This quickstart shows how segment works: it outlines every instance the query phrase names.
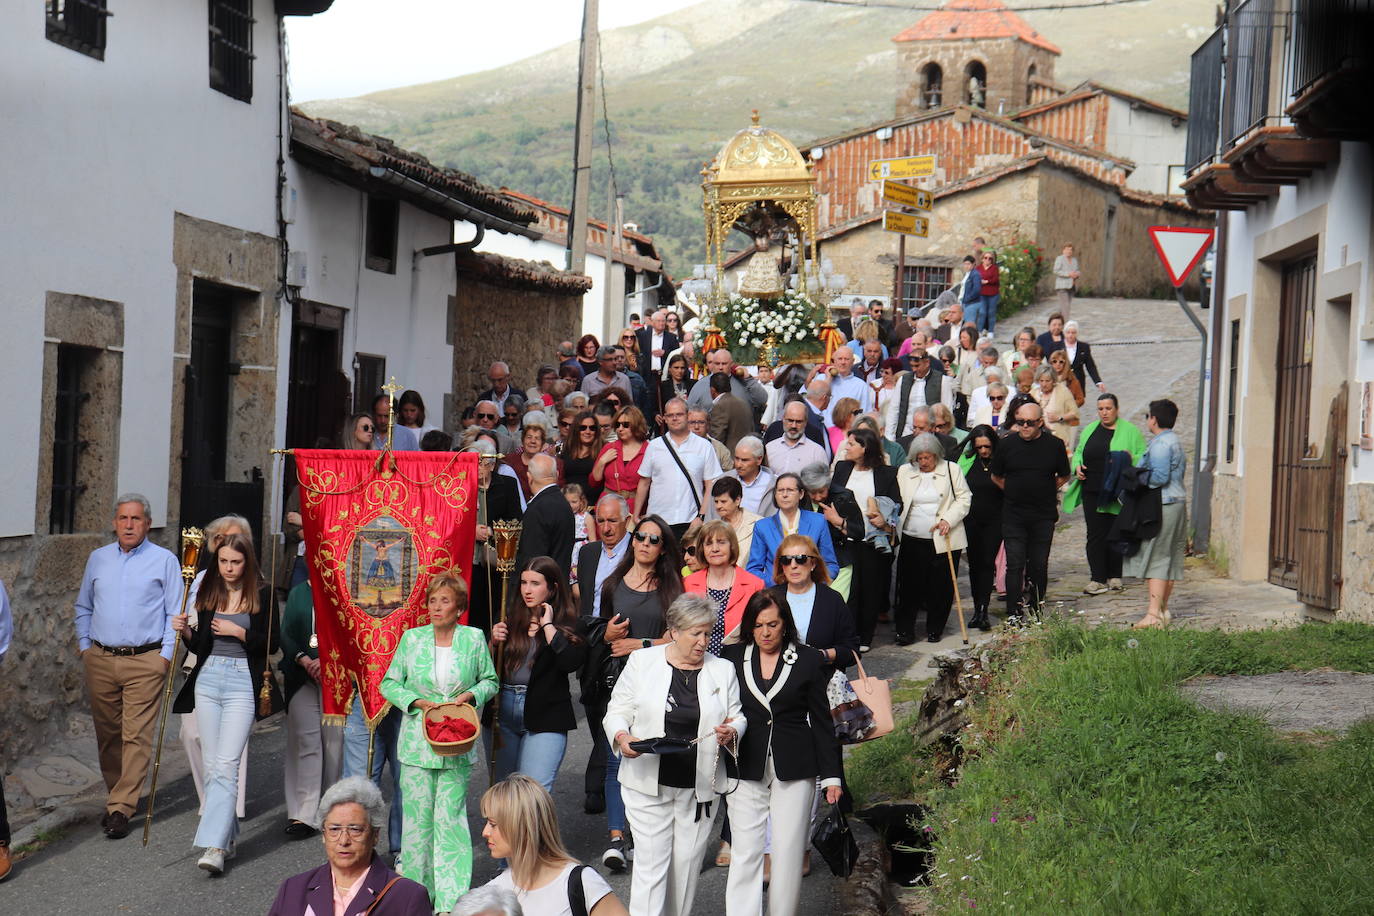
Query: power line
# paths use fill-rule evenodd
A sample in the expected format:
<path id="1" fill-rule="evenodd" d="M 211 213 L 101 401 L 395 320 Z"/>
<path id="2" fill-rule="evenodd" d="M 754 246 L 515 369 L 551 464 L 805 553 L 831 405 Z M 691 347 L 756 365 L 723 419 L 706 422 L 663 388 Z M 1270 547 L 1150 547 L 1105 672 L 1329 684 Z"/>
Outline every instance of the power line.
<path id="1" fill-rule="evenodd" d="M 597 57 L 603 114 L 603 124 L 606 140 L 610 185 L 618 198 L 619 194 L 612 149 L 611 126 L 608 111 L 604 69 L 604 55 L 601 42 L 601 34 L 598 29 L 597 36 Z M 615 215 L 608 215 L 608 227 Z"/>
<path id="2" fill-rule="evenodd" d="M 896 9 L 917 12 L 981 13 L 990 11 L 984 8 L 970 9 L 951 8 L 944 6 L 930 6 L 893 2 L 889 0 L 795 0 L 795 1 L 854 8 L 875 8 Z M 1083 9 L 1098 9 L 1144 2 L 1149 0 L 1088 0 L 1088 2 L 1007 6 L 1007 11 L 1015 13 L 1026 11 L 1063 11 Z"/>

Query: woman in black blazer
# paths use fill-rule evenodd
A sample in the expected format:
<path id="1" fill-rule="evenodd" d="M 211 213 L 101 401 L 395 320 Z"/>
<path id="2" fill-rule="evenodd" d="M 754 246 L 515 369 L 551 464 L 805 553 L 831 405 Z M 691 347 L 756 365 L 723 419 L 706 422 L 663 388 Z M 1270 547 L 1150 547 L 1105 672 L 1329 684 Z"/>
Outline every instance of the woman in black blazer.
<path id="1" fill-rule="evenodd" d="M 768 916 L 785 916 L 798 910 L 805 847 L 817 777 L 830 804 L 838 803 L 841 792 L 842 758 L 831 720 L 825 688 L 832 670 L 821 651 L 802 643 L 787 601 L 768 591 L 755 594 L 746 607 L 740 629 L 741 641 L 724 649 L 724 657 L 735 665 L 747 727 L 740 741 L 737 770 L 740 782 L 730 804 L 733 843 L 726 901 L 727 916 L 760 914 L 762 907 L 765 836 L 770 814 L 773 822 Z"/>
<path id="2" fill-rule="evenodd" d="M 197 710 L 206 789 L 203 810 L 193 844 L 206 848 L 197 866 L 213 874 L 221 874 L 238 836 L 237 804 L 239 761 L 248 742 L 253 723 L 284 707 L 274 679 L 270 680 L 267 709 L 259 702 L 269 653 L 278 648 L 279 626 L 273 586 L 262 582 L 251 543 L 244 534 L 226 534 L 217 547 L 196 595 L 194 627 L 188 613 L 172 617 L 173 629 L 196 656 L 196 663 L 174 703 L 173 712 L 185 713 Z"/>
<path id="3" fill-rule="evenodd" d="M 499 667 L 501 747 L 496 758 L 496 780 L 518 771 L 536 780 L 550 793 L 567 745 L 567 733 L 577 727 L 569 686 L 569 675 L 581 667 L 587 656 L 587 645 L 577 629 L 577 618 L 569 587 L 560 565 L 548 556 L 535 557 L 521 573 L 519 591 L 508 610 L 506 623 L 496 623 L 492 629 L 493 650 L 505 644 Z"/>
<path id="4" fill-rule="evenodd" d="M 1086 375 L 1090 373 L 1100 391 L 1106 392 L 1106 386 L 1093 357 L 1090 345 L 1086 342 L 1078 340 L 1078 325 L 1076 321 L 1069 321 L 1064 324 L 1064 344 L 1063 348 L 1070 359 L 1070 368 L 1078 380 L 1082 389 L 1086 392 L 1087 388 Z"/>
<path id="5" fill-rule="evenodd" d="M 655 416 L 661 415 L 665 404 L 675 398 L 687 399 L 693 382 L 685 356 L 678 354 L 670 358 L 658 386 Z"/>
<path id="6" fill-rule="evenodd" d="M 859 644 L 851 611 L 840 594 L 828 586 L 829 573 L 815 542 L 805 535 L 793 534 L 783 538 L 775 556 L 774 577 L 780 584 L 769 590 L 780 601 L 788 604 L 793 616 L 798 622 L 797 628 L 803 643 L 823 652 L 830 671 L 846 669 L 857 662 Z"/>
<path id="7" fill-rule="evenodd" d="M 868 521 L 870 532 L 881 515 L 870 512 L 869 498 L 888 497 L 896 508 L 902 504 L 896 468 L 887 465 L 881 439 L 869 429 L 857 427 L 850 430 L 839 451 L 843 459 L 835 465 L 832 486 L 843 487 L 852 493 Z M 861 652 L 872 646 L 878 621 L 889 617 L 888 597 L 892 571 L 893 554 L 890 545 L 883 551 L 878 541 L 865 538 L 854 546 L 849 605 L 854 611 Z"/>

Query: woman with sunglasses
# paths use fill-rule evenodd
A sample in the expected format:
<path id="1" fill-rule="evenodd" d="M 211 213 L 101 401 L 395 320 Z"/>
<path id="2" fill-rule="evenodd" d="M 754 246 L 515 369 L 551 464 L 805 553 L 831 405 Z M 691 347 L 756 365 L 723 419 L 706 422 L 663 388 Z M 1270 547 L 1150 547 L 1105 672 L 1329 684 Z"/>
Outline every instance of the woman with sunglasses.
<path id="1" fill-rule="evenodd" d="M 576 360 L 584 378 L 595 374 L 598 370 L 600 365 L 597 357 L 597 353 L 601 346 L 597 337 L 592 334 L 586 334 L 578 340 L 576 347 Z"/>
<path id="2" fill-rule="evenodd" d="M 631 533 L 630 549 L 602 586 L 600 616 L 608 620 L 602 639 L 622 669 L 627 657 L 639 650 L 666 642 L 666 613 L 673 601 L 683 593 L 681 558 L 677 541 L 667 523 L 657 515 L 641 518 Z M 612 751 L 608 756 L 605 788 L 606 810 L 610 842 L 601 863 L 613 871 L 622 871 L 628 861 L 624 836 L 625 812 L 618 775 L 621 758 Z"/>
<path id="3" fill-rule="evenodd" d="M 789 606 L 802 642 L 821 651 L 828 667 L 826 677 L 835 670 L 843 670 L 854 664 L 858 657 L 859 641 L 854 628 L 853 615 L 838 592 L 828 586 L 831 578 L 815 541 L 806 535 L 792 534 L 784 538 L 777 551 L 773 574 L 779 584 L 768 590 L 780 601 L 785 601 Z"/>
<path id="4" fill-rule="evenodd" d="M 1067 387 L 1074 399 L 1076 406 L 1081 407 L 1085 402 L 1085 395 L 1081 384 L 1072 371 L 1067 354 L 1064 350 L 1060 349 L 1051 352 L 1048 358 L 1049 364 L 1054 370 L 1059 380 Z"/>
<path id="5" fill-rule="evenodd" d="M 637 336 L 633 328 L 624 328 L 620 333 L 618 339 L 618 345 L 624 348 L 626 355 L 626 372 L 633 371 L 639 369 L 639 348 Z"/>
<path id="6" fill-rule="evenodd" d="M 1046 425 L 1049 431 L 1064 443 L 1067 451 L 1072 453 L 1080 420 L 1077 406 L 1067 387 L 1058 377 L 1051 366 L 1043 365 L 1035 371 L 1035 384 L 1030 394 L 1042 408 Z"/>
<path id="7" fill-rule="evenodd" d="M 681 329 L 681 317 L 675 312 L 670 310 L 665 314 L 665 319 L 667 330 L 677 337 L 680 337 Z"/>
<path id="8" fill-rule="evenodd" d="M 978 269 L 981 279 L 980 293 L 982 310 L 988 334 L 993 334 L 997 317 L 997 311 L 1000 298 L 1000 272 L 994 252 L 986 249 L 982 254 Z"/>
<path id="9" fill-rule="evenodd" d="M 604 446 L 590 472 L 589 479 L 593 485 L 602 486 L 625 499 L 632 516 L 636 514 L 635 497 L 640 478 L 639 470 L 644 458 L 648 435 L 647 426 L 642 412 L 635 406 L 622 407 L 615 416 L 613 427 L 618 440 Z"/>
<path id="10" fill-rule="evenodd" d="M 768 916 L 789 916 L 798 910 L 811 814 L 818 777 L 828 804 L 837 804 L 841 795 L 842 756 L 830 718 L 826 687 L 832 670 L 823 654 L 803 641 L 788 603 L 767 591 L 752 596 L 743 612 L 738 643 L 726 647 L 724 657 L 735 666 L 747 726 L 741 739 L 737 768 L 740 782 L 730 806 L 734 839 L 726 895 L 726 916 L 758 916 L 762 911 L 765 872 L 769 872 Z M 771 819 L 771 850 L 764 852 Z"/>
<path id="11" fill-rule="evenodd" d="M 970 509 L 962 522 L 966 537 L 970 584 L 974 610 L 969 626 L 989 632 L 993 628 L 988 615 L 994 580 L 996 558 L 1002 542 L 1003 490 L 992 481 L 990 466 L 999 442 L 999 436 L 993 427 L 982 423 L 971 431 L 967 453 L 958 461 L 971 495 Z M 1006 399 L 1004 390 L 1000 398 Z"/>
<path id="12" fill-rule="evenodd" d="M 588 505 L 594 505 L 601 494 L 601 485 L 591 480 L 591 474 L 601 448 L 598 424 L 592 411 L 573 411 L 570 419 L 569 426 L 558 446 L 558 455 L 563 462 L 564 479 L 566 483 L 575 483 L 581 486 L 585 494 Z M 560 416 L 560 425 L 564 422 Z"/>
<path id="13" fill-rule="evenodd" d="M 374 437 L 374 427 L 372 415 L 368 413 L 356 413 L 345 423 L 340 435 L 340 448 L 347 450 L 371 450 Z"/>

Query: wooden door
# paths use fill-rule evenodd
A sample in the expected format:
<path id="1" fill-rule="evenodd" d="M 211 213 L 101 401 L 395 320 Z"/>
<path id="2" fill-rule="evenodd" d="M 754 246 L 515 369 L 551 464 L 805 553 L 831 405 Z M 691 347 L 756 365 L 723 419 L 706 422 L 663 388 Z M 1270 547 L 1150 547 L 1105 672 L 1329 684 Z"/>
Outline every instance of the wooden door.
<path id="1" fill-rule="evenodd" d="M 1286 588 L 1298 589 L 1299 552 L 1298 547 L 1298 527 L 1302 493 L 1300 481 L 1302 460 L 1309 455 L 1308 438 L 1315 311 L 1316 258 L 1312 256 L 1289 264 L 1283 270 L 1280 303 L 1279 335 L 1276 372 L 1276 398 L 1270 540 L 1269 581 Z"/>
<path id="2" fill-rule="evenodd" d="M 1299 481 L 1300 511 L 1297 531 L 1298 575 L 1298 597 L 1303 603 L 1330 610 L 1340 608 L 1342 578 L 1343 518 L 1347 448 L 1345 442 L 1348 402 L 1348 383 L 1343 383 L 1332 401 L 1326 435 L 1321 454 L 1301 460 Z"/>

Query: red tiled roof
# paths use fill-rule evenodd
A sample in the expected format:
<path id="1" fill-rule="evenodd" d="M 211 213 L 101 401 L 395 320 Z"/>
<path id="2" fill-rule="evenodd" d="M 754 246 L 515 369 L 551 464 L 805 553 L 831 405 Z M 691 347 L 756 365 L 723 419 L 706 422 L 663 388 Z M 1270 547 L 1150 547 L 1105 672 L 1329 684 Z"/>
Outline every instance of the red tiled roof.
<path id="1" fill-rule="evenodd" d="M 531 205 L 557 215 L 565 219 L 569 216 L 568 208 L 541 199 L 529 194 L 502 185 L 499 192 L 517 201 Z M 622 229 L 622 233 L 625 237 L 640 242 L 652 245 L 653 241 L 650 237 L 630 229 Z M 604 230 L 608 228 L 605 221 L 589 218 L 586 223 L 590 226 Z"/>
<path id="2" fill-rule="evenodd" d="M 512 289 L 581 295 L 593 286 L 592 277 L 561 270 L 546 262 L 537 262 L 507 257 L 490 252 L 472 251 L 460 254 L 458 261 L 462 274 L 499 286 Z"/>
<path id="3" fill-rule="evenodd" d="M 920 20 L 915 24 L 893 38 L 895 42 L 930 40 L 1016 38 L 1059 55 L 1062 51 L 1047 40 L 999 0 L 952 0 L 948 4 Z"/>

